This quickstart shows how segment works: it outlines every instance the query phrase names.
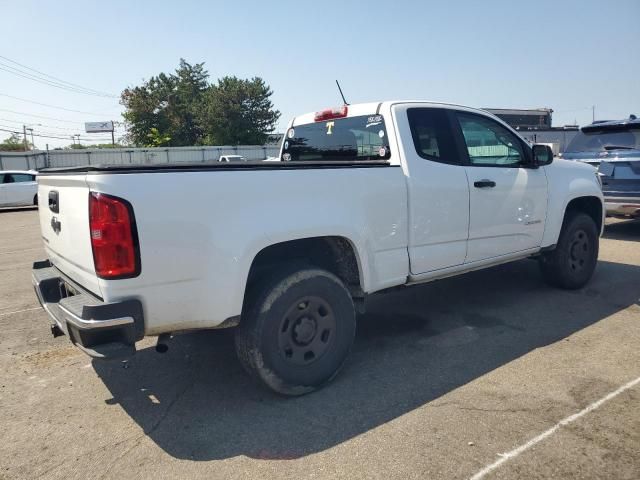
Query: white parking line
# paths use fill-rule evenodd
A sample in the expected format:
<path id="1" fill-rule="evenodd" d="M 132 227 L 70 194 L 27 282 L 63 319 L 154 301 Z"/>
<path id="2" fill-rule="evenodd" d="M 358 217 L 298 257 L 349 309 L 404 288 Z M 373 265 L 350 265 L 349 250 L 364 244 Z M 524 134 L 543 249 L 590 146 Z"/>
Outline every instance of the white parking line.
<path id="1" fill-rule="evenodd" d="M 30 308 L 21 310 L 8 312 L 0 313 L 0 317 L 29 311 L 39 310 L 43 307 L 33 307 L 35 308 Z"/>
<path id="2" fill-rule="evenodd" d="M 603 404 L 629 389 L 640 383 L 640 376 L 622 386 L 609 394 L 586 407 L 582 410 L 562 420 L 549 429 L 520 446 L 508 452 L 498 455 L 501 457 L 495 462 L 487 466 L 472 476 L 469 480 L 479 480 L 485 477 L 489 473 L 496 469 L 509 460 L 514 458 L 538 443 L 555 433 L 560 427 L 565 426 L 599 407 Z"/>

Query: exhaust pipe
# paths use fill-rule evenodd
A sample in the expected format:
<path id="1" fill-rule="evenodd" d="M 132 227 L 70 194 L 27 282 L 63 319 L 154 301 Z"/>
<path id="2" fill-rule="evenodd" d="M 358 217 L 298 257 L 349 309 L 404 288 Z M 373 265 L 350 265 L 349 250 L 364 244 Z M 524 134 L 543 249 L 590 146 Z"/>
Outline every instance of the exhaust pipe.
<path id="1" fill-rule="evenodd" d="M 164 333 L 159 335 L 155 349 L 157 353 L 165 353 L 168 351 L 169 347 L 168 341 L 172 338 L 172 334 L 170 333 Z"/>

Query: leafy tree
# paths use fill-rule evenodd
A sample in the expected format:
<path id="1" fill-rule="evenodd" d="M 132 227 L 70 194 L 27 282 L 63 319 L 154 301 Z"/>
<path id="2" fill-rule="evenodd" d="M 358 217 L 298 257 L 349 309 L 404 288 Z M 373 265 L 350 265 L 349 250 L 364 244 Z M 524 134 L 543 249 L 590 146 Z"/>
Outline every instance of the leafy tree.
<path id="1" fill-rule="evenodd" d="M 145 82 L 141 86 L 128 88 L 122 92 L 121 103 L 126 109 L 123 115 L 128 127 L 127 141 L 135 145 L 148 146 L 184 146 L 208 144 L 262 144 L 273 130 L 280 115 L 270 100 L 272 92 L 261 78 L 246 80 L 226 76 L 213 85 L 208 83 L 208 74 L 203 63 L 192 65 L 181 59 L 179 67 L 174 74 L 160 74 Z"/>
<path id="2" fill-rule="evenodd" d="M 80 150 L 85 149 L 102 149 L 121 148 L 125 148 L 126 146 L 117 142 L 113 146 L 111 143 L 99 144 L 81 144 L 73 143 L 63 148 L 65 149 L 76 149 Z"/>
<path id="3" fill-rule="evenodd" d="M 24 151 L 25 147 L 24 143 L 22 139 L 18 134 L 13 133 L 0 144 L 0 151 Z M 30 149 L 32 146 L 29 141 L 27 144 L 27 149 Z"/>
<path id="4" fill-rule="evenodd" d="M 157 128 L 152 127 L 147 135 L 147 140 L 144 146 L 157 147 L 166 146 L 170 144 L 171 140 L 171 136 L 161 134 Z"/>
<path id="5" fill-rule="evenodd" d="M 206 133 L 205 140 L 208 144 L 221 145 L 249 144 L 253 145 L 266 143 L 269 133 L 273 131 L 280 116 L 280 112 L 274 109 L 270 98 L 272 91 L 261 78 L 257 77 L 250 80 L 227 76 L 221 79 L 206 92 L 205 97 L 201 110 L 201 118 L 203 129 Z"/>
<path id="6" fill-rule="evenodd" d="M 201 64 L 191 65 L 181 58 L 179 68 L 172 74 L 167 75 L 163 73 L 153 77 L 141 86 L 125 89 L 121 95 L 121 103 L 127 109 L 123 115 L 128 127 L 129 140 L 136 145 L 153 146 L 148 137 L 154 127 L 162 137 L 171 137 L 167 145 L 172 146 L 194 145 L 201 139 L 202 133 L 196 121 L 195 114 L 205 92 L 208 87 L 207 81 L 208 73 Z"/>

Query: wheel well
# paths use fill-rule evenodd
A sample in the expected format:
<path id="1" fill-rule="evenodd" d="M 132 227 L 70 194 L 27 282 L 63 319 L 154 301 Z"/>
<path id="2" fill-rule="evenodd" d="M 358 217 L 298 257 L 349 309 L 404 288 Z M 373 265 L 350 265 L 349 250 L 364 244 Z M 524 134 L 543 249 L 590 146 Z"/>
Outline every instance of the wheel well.
<path id="1" fill-rule="evenodd" d="M 567 218 L 568 214 L 572 212 L 581 212 L 587 214 L 593 219 L 597 226 L 598 232 L 600 232 L 602 227 L 602 203 L 598 197 L 590 196 L 585 197 L 581 197 L 571 200 L 567 206 L 565 214 L 565 218 Z"/>
<path id="2" fill-rule="evenodd" d="M 345 237 L 329 236 L 327 237 L 315 237 L 288 241 L 272 245 L 260 251 L 253 261 L 248 275 L 247 287 L 268 271 L 280 265 L 293 263 L 297 262 L 322 268 L 332 273 L 342 280 L 353 297 L 358 298 L 365 297 L 362 289 L 358 264 L 352 244 Z"/>

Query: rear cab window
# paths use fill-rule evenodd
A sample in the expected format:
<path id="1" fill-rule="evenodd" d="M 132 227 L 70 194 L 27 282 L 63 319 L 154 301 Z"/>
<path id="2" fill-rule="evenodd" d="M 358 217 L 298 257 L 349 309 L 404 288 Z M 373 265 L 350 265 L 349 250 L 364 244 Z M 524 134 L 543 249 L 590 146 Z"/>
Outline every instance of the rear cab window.
<path id="1" fill-rule="evenodd" d="M 361 161 L 388 160 L 391 156 L 388 137 L 383 116 L 378 114 L 373 114 L 325 120 L 291 127 L 287 132 L 283 141 L 281 157 L 281 161 Z"/>

